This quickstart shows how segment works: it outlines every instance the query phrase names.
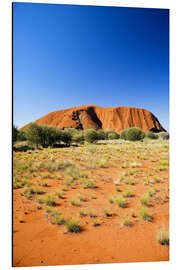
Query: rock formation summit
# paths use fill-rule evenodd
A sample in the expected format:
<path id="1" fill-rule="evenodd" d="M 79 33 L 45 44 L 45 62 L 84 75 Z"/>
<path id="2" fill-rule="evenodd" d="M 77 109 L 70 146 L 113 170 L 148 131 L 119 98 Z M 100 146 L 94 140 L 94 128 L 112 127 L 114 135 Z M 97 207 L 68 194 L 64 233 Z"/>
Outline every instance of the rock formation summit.
<path id="1" fill-rule="evenodd" d="M 166 131 L 162 126 L 156 116 L 155 116 L 149 111 L 145 109 L 140 108 L 128 107 L 103 107 L 92 105 L 84 105 L 86 106 L 81 106 L 52 112 L 35 121 L 36 123 L 50 125 L 55 126 L 61 128 L 65 128 L 70 127 L 77 128 L 85 130 L 89 128 L 108 130 L 108 129 L 112 129 L 118 132 L 120 132 L 124 129 L 135 126 L 138 127 L 144 131 L 150 130 L 155 132 Z"/>

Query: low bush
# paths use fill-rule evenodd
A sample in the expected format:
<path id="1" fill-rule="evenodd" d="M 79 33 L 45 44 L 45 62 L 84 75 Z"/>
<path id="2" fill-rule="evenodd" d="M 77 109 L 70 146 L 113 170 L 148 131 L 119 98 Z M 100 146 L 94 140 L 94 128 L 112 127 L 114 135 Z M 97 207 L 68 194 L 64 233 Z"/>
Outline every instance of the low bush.
<path id="1" fill-rule="evenodd" d="M 18 139 L 19 132 L 17 127 L 14 125 L 13 126 L 13 143 L 15 143 Z"/>
<path id="2" fill-rule="evenodd" d="M 92 129 L 87 129 L 84 133 L 85 142 L 86 141 L 89 143 L 96 143 L 94 142 L 98 141 L 99 137 L 98 132 L 96 130 Z"/>
<path id="3" fill-rule="evenodd" d="M 136 127 L 131 127 L 133 128 L 129 128 L 122 131 L 120 135 L 120 138 L 125 140 L 134 141 L 138 141 L 144 139 L 145 135 L 145 133 L 140 129 Z"/>
<path id="4" fill-rule="evenodd" d="M 146 137 L 152 139 L 158 139 L 159 138 L 158 134 L 151 131 L 147 131 L 145 134 Z"/>
<path id="5" fill-rule="evenodd" d="M 105 130 L 106 135 L 106 139 L 110 140 L 119 139 L 120 137 L 120 136 L 116 131 L 109 129 L 111 130 Z"/>
<path id="6" fill-rule="evenodd" d="M 59 142 L 62 142 L 66 144 L 66 145 L 70 145 L 70 144 L 72 140 L 72 136 L 70 132 L 65 130 L 62 130 L 58 128 L 51 126 L 34 123 L 30 123 L 28 127 L 25 132 L 25 136 L 28 141 L 33 145 L 45 147 L 52 146 Z"/>
<path id="7" fill-rule="evenodd" d="M 107 139 L 107 135 L 105 131 L 103 130 L 98 130 L 97 132 L 98 136 L 98 140 L 106 140 Z"/>
<path id="8" fill-rule="evenodd" d="M 161 140 L 169 140 L 169 133 L 167 132 L 160 132 L 158 135 Z"/>
<path id="9" fill-rule="evenodd" d="M 109 132 L 108 135 L 108 140 L 113 140 L 121 138 L 120 137 L 120 136 L 117 132 L 113 131 L 111 132 Z"/>

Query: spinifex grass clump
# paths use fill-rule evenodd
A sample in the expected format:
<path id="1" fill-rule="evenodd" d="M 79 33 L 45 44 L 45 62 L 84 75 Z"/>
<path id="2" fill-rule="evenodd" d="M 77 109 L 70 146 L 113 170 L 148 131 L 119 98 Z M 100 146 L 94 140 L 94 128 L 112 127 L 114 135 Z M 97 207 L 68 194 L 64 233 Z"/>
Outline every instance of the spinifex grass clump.
<path id="1" fill-rule="evenodd" d="M 28 199 L 29 199 L 33 196 L 32 195 L 36 194 L 36 190 L 35 187 L 28 187 L 30 188 L 25 188 L 22 194 Z"/>
<path id="2" fill-rule="evenodd" d="M 150 183 L 154 184 L 159 183 L 162 181 L 159 177 L 155 176 L 154 177 L 150 179 Z"/>
<path id="3" fill-rule="evenodd" d="M 48 187 L 48 183 L 45 181 L 43 181 L 39 184 L 44 187 Z"/>
<path id="4" fill-rule="evenodd" d="M 56 193 L 57 197 L 63 199 L 64 198 L 63 195 L 63 191 L 57 191 Z"/>
<path id="5" fill-rule="evenodd" d="M 79 211 L 79 215 L 82 217 L 88 216 L 87 215 L 84 209 L 81 208 Z"/>
<path id="6" fill-rule="evenodd" d="M 108 168 L 109 166 L 107 159 L 100 159 L 102 160 L 98 160 L 97 163 L 97 167 L 102 168 Z"/>
<path id="7" fill-rule="evenodd" d="M 79 193 L 78 198 L 81 202 L 86 202 L 87 200 L 85 196 L 81 194 L 80 195 Z"/>
<path id="8" fill-rule="evenodd" d="M 124 208 L 127 206 L 127 201 L 122 195 L 118 195 L 117 197 L 116 195 L 115 202 L 119 207 Z"/>
<path id="9" fill-rule="evenodd" d="M 108 217 L 112 216 L 112 215 L 111 211 L 107 208 L 105 208 L 104 211 L 105 216 Z"/>
<path id="10" fill-rule="evenodd" d="M 118 192 L 122 191 L 121 190 L 119 185 L 115 185 L 115 190 Z"/>
<path id="11" fill-rule="evenodd" d="M 140 209 L 139 212 L 140 217 L 144 219 L 144 220 L 151 221 L 153 220 L 153 218 L 151 214 L 150 212 L 149 214 L 149 210 L 145 207 L 144 207 Z"/>
<path id="12" fill-rule="evenodd" d="M 56 206 L 56 202 L 54 197 L 50 194 L 47 194 L 46 197 L 42 198 L 44 199 L 44 203 L 49 206 Z"/>
<path id="13" fill-rule="evenodd" d="M 46 193 L 40 188 L 36 188 L 35 191 L 36 194 L 40 195 Z"/>
<path id="14" fill-rule="evenodd" d="M 132 222 L 130 216 L 126 216 L 122 218 L 123 222 L 124 225 L 130 227 L 131 227 L 133 223 Z"/>
<path id="15" fill-rule="evenodd" d="M 72 206 L 78 206 L 79 205 L 77 200 L 73 199 L 71 199 L 70 202 Z"/>
<path id="16" fill-rule="evenodd" d="M 128 202 L 127 199 L 126 199 L 120 194 L 117 195 L 117 194 L 110 196 L 109 201 L 110 203 L 114 203 L 118 205 L 119 207 L 124 208 L 126 207 Z"/>
<path id="17" fill-rule="evenodd" d="M 130 178 L 125 178 L 124 181 L 125 184 L 131 185 L 135 185 L 135 180 L 132 178 L 128 179 Z"/>
<path id="18" fill-rule="evenodd" d="M 90 198 L 92 199 L 96 199 L 96 195 L 94 194 L 90 194 Z"/>
<path id="19" fill-rule="evenodd" d="M 89 216 L 92 218 L 96 218 L 97 216 L 92 209 L 90 210 L 89 211 Z"/>
<path id="20" fill-rule="evenodd" d="M 54 224 L 59 225 L 59 226 L 65 224 L 65 222 L 66 222 L 63 214 L 59 214 L 55 216 L 54 215 L 53 220 Z"/>
<path id="21" fill-rule="evenodd" d="M 164 245 L 169 245 L 169 230 L 166 230 L 165 227 L 163 227 L 157 232 L 156 233 L 156 238 L 159 244 Z"/>
<path id="22" fill-rule="evenodd" d="M 70 165 L 72 166 L 68 166 L 65 171 L 65 178 L 66 184 L 67 186 L 71 185 L 74 181 L 79 179 L 81 176 L 80 169 L 74 165 Z"/>
<path id="23" fill-rule="evenodd" d="M 94 220 L 93 218 L 92 225 L 92 226 L 97 227 L 95 226 L 100 226 L 100 223 L 98 219 L 96 217 Z"/>
<path id="24" fill-rule="evenodd" d="M 84 182 L 83 185 L 84 190 L 85 189 L 90 188 L 91 189 L 96 188 L 96 185 L 94 181 L 92 180 L 88 180 Z"/>
<path id="25" fill-rule="evenodd" d="M 130 165 L 132 168 L 141 167 L 141 164 L 135 161 L 130 164 Z"/>
<path id="26" fill-rule="evenodd" d="M 130 170 L 129 171 L 129 175 L 132 175 L 137 176 L 137 170 L 136 169 L 132 169 Z"/>
<path id="27" fill-rule="evenodd" d="M 133 193 L 129 188 L 125 187 L 122 194 L 124 197 L 132 197 L 135 195 Z"/>
<path id="28" fill-rule="evenodd" d="M 47 215 L 51 216 L 50 217 L 50 221 L 52 224 L 59 225 L 59 226 L 65 224 L 66 221 L 65 220 L 64 215 L 59 213 L 57 209 L 53 209 L 49 207 L 47 207 L 46 210 Z"/>
<path id="29" fill-rule="evenodd" d="M 142 180 L 144 184 L 145 185 L 149 185 L 149 179 L 147 178 L 143 178 L 143 180 Z"/>
<path id="30" fill-rule="evenodd" d="M 72 218 L 71 218 L 67 220 L 65 224 L 66 227 L 68 232 L 75 233 L 80 233 L 82 230 L 82 228 L 77 221 Z"/>
<path id="31" fill-rule="evenodd" d="M 44 204 L 44 199 L 41 197 L 37 197 L 36 199 L 37 203 L 42 204 Z"/>
<path id="32" fill-rule="evenodd" d="M 145 192 L 147 193 L 144 193 L 140 199 L 141 204 L 146 206 L 150 206 L 151 204 L 151 196 L 149 192 Z"/>

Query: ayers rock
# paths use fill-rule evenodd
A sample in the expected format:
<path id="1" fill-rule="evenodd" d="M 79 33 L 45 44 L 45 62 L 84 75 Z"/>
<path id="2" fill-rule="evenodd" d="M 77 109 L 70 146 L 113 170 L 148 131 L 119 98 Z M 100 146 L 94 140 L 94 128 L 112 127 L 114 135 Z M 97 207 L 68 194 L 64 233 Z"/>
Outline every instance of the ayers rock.
<path id="1" fill-rule="evenodd" d="M 112 129 L 118 132 L 122 131 L 124 129 L 135 126 L 140 128 L 144 131 L 151 130 L 157 132 L 166 131 L 162 126 L 156 117 L 149 111 L 145 109 L 130 107 L 103 107 L 92 105 L 84 105 L 86 106 L 81 106 L 52 112 L 35 121 L 36 123 L 50 125 L 62 128 L 70 127 L 84 129 L 84 130 L 90 128 L 107 130 Z"/>

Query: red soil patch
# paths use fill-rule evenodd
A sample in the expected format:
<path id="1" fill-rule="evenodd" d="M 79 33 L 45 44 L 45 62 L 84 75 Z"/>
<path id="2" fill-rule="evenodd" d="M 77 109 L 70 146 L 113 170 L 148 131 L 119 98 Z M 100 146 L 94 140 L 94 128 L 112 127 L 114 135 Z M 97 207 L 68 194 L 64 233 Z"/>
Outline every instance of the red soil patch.
<path id="1" fill-rule="evenodd" d="M 162 225 L 169 226 L 169 201 L 154 203 L 149 209 L 153 214 L 154 222 L 143 221 L 138 215 L 138 211 L 140 206 L 139 199 L 145 191 L 151 188 L 143 185 L 141 180 L 136 185 L 128 187 L 133 191 L 135 196 L 131 198 L 127 208 L 121 208 L 108 202 L 108 197 L 115 192 L 113 180 L 117 178 L 122 162 L 117 162 L 117 166 L 113 168 L 99 169 L 90 174 L 96 176 L 97 189 L 84 189 L 80 185 L 75 189 L 69 189 L 65 193 L 65 199 L 57 199 L 58 206 L 56 208 L 67 217 L 71 215 L 80 221 L 84 231 L 79 234 L 64 233 L 65 229 L 63 226 L 59 226 L 48 223 L 45 217 L 45 206 L 38 210 L 37 205 L 33 200 L 28 200 L 21 195 L 22 189 L 14 190 L 14 212 L 13 217 L 14 221 L 13 236 L 14 244 L 13 249 L 14 256 L 13 266 L 59 265 L 82 264 L 131 262 L 156 261 L 165 261 L 169 260 L 169 247 L 160 245 L 155 238 L 155 234 Z M 80 218 L 78 212 L 80 207 L 70 205 L 70 198 L 77 198 L 79 192 L 87 197 L 87 202 L 80 202 L 81 206 L 85 210 L 92 209 L 98 215 L 101 225 L 97 227 L 92 227 L 92 218 L 88 217 Z M 62 187 L 61 181 L 53 179 L 48 179 L 49 187 L 43 188 L 45 191 L 53 193 Z M 129 213 L 133 209 L 135 213 L 132 227 L 121 226 L 122 217 Z M 168 178 L 165 172 L 160 172 L 160 177 L 165 180 L 161 183 L 155 185 L 162 190 L 168 185 Z M 115 214 L 111 217 L 105 217 L 102 210 L 107 207 Z M 142 165 L 141 169 L 148 168 L 153 165 L 146 161 L 141 161 Z M 91 193 L 95 194 L 96 199 L 89 198 Z M 24 222 L 20 223 L 18 217 L 21 216 Z M 143 178 L 139 174 L 138 179 Z M 119 186 L 123 189 L 124 185 Z"/>
<path id="2" fill-rule="evenodd" d="M 128 107 L 108 107 L 106 108 L 98 106 L 90 105 L 83 106 L 77 107 L 57 111 L 50 113 L 35 121 L 40 124 L 43 124 L 55 126 L 62 128 L 70 127 L 86 129 L 90 128 L 107 130 L 108 129 L 112 129 L 118 132 L 122 131 L 124 129 L 135 126 L 140 128 L 144 131 L 152 130 L 157 131 L 165 131 L 165 130 L 160 123 L 157 118 L 152 113 L 147 110 L 138 108 Z"/>

